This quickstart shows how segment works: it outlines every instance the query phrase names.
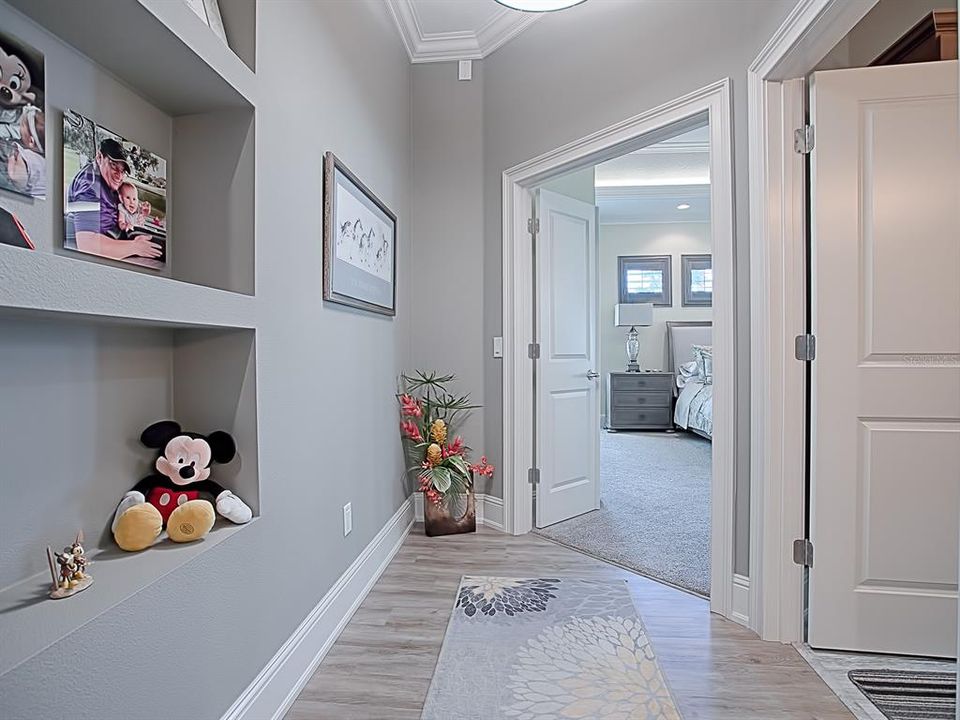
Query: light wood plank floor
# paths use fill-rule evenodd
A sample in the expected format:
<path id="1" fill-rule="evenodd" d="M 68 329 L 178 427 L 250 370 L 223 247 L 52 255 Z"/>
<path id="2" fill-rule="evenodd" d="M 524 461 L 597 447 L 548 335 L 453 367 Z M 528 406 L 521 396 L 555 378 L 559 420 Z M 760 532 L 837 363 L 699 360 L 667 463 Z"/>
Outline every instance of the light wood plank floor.
<path id="1" fill-rule="evenodd" d="M 561 576 L 627 579 L 661 666 L 685 720 L 847 720 L 854 718 L 792 647 L 763 641 L 737 624 L 709 615 L 708 602 L 532 535 L 515 537 L 483 529 L 477 534 L 430 539 L 422 535 L 422 527 L 417 525 L 287 714 L 286 720 L 418 720 L 428 690 L 460 578 L 463 574 L 516 577 Z"/>

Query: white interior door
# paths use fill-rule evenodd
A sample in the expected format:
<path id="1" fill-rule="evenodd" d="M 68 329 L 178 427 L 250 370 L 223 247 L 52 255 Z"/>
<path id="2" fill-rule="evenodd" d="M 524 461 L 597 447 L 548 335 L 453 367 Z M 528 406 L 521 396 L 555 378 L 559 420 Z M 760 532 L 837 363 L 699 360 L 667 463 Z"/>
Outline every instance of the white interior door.
<path id="1" fill-rule="evenodd" d="M 544 527 L 580 514 L 599 508 L 599 446 L 600 416 L 598 363 L 597 302 L 597 230 L 594 205 L 540 189 L 537 202 L 540 227 L 536 243 L 538 337 L 540 344 L 540 358 L 537 364 L 537 450 L 540 483 L 537 489 L 536 526 Z"/>
<path id="2" fill-rule="evenodd" d="M 957 61 L 815 73 L 810 95 L 815 138 L 811 169 L 812 319 L 818 345 L 812 380 L 811 538 L 815 547 L 810 579 L 809 641 L 814 647 L 951 657 L 957 650 L 958 504 L 960 484 L 960 256 L 960 159 Z"/>

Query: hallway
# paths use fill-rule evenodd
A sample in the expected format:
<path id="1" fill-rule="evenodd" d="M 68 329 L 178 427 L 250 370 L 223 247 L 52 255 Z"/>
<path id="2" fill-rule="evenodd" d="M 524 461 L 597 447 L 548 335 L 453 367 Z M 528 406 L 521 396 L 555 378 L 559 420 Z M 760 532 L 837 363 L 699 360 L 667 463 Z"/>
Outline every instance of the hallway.
<path id="1" fill-rule="evenodd" d="M 482 529 L 476 534 L 427 539 L 417 524 L 286 716 L 287 720 L 418 720 L 431 680 L 460 578 L 462 574 L 531 577 L 547 572 L 561 576 L 626 580 L 684 720 L 810 720 L 845 720 L 852 717 L 824 683 L 791 646 L 763 642 L 741 626 L 710 615 L 707 601 L 594 559 L 531 534 L 517 537 Z"/>

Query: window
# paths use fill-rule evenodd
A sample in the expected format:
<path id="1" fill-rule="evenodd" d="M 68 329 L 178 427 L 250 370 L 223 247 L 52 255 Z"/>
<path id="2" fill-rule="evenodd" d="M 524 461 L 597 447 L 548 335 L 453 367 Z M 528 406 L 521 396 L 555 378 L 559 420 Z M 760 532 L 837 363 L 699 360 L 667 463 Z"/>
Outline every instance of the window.
<path id="1" fill-rule="evenodd" d="M 651 303 L 662 308 L 672 306 L 671 275 L 671 255 L 662 256 L 622 256 L 618 257 L 619 303 Z"/>
<path id="2" fill-rule="evenodd" d="M 712 273 L 712 255 L 706 254 L 704 255 L 681 255 L 681 264 L 683 283 L 682 306 L 701 307 L 707 307 L 712 306 L 713 278 Z"/>
<path id="3" fill-rule="evenodd" d="M 626 274 L 627 294 L 648 293 L 662 293 L 663 289 L 663 277 L 661 271 L 657 271 L 634 269 L 628 269 Z"/>

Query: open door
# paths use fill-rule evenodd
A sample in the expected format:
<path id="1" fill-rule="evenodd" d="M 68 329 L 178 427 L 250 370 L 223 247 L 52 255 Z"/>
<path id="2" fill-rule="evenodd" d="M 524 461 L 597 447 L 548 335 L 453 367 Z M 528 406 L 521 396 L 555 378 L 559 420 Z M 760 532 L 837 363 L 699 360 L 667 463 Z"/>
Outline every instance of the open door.
<path id="1" fill-rule="evenodd" d="M 536 398 L 536 443 L 540 478 L 536 500 L 536 526 L 541 528 L 599 508 L 599 461 L 600 403 L 598 365 L 597 300 L 597 226 L 594 206 L 550 191 L 539 190 L 537 200 L 540 227 L 536 236 L 537 320 L 540 357 L 537 363 Z"/>
<path id="2" fill-rule="evenodd" d="M 814 552 L 810 577 L 809 642 L 813 647 L 948 657 L 957 652 L 958 509 L 960 505 L 960 238 L 960 146 L 958 128 L 958 67 L 956 61 L 819 72 L 812 77 L 811 110 L 815 141 L 811 159 L 812 321 L 817 353 L 812 368 L 811 538 Z"/>

